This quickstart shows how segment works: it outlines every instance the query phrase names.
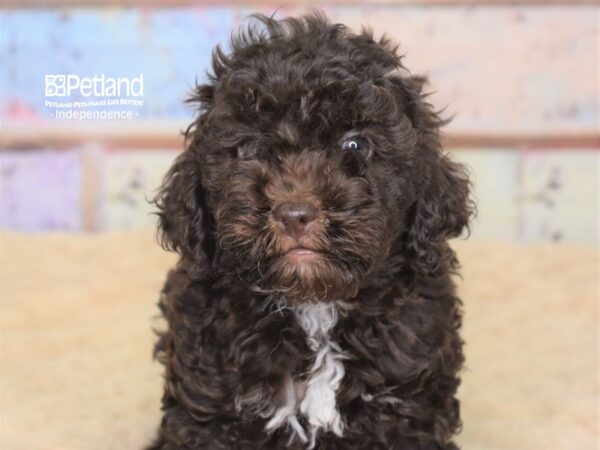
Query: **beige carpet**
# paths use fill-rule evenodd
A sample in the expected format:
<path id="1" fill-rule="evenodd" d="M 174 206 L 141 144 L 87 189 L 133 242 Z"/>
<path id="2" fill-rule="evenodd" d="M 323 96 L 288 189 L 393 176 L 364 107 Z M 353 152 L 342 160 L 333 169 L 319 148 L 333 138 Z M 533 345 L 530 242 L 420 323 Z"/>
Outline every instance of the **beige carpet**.
<path id="1" fill-rule="evenodd" d="M 164 274 L 175 258 L 157 248 L 151 232 L 107 235 L 45 236 L 5 233 L 0 236 L 1 356 L 0 449 L 5 450 L 136 450 L 151 439 L 159 420 L 159 400 L 161 392 L 161 368 L 149 357 L 154 339 L 150 326 L 160 326 L 155 305 Z M 597 450 L 599 441 L 598 316 L 598 255 L 591 249 L 549 245 L 528 247 L 506 244 L 460 242 L 456 245 L 464 265 L 461 288 L 466 308 L 464 334 L 466 340 L 467 366 L 460 394 L 463 408 L 464 430 L 459 440 L 465 450 Z"/>

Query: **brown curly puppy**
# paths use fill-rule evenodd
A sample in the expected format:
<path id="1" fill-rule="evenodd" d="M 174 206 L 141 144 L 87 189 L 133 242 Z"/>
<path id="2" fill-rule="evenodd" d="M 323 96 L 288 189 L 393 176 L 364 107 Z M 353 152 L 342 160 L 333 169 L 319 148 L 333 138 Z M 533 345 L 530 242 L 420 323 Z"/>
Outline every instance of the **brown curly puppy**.
<path id="1" fill-rule="evenodd" d="M 360 449 L 457 449 L 450 439 L 460 426 L 458 402 L 455 398 L 463 358 L 458 330 L 461 321 L 460 306 L 451 277 L 458 263 L 446 241 L 466 229 L 472 209 L 466 172 L 441 152 L 439 137 L 441 121 L 422 97 L 423 78 L 411 76 L 402 66 L 395 47 L 385 38 L 376 42 L 368 31 L 356 35 L 316 14 L 280 21 L 259 15 L 233 39 L 231 55 L 215 49 L 211 79 L 197 88 L 193 101 L 200 111 L 187 133 L 186 150 L 176 159 L 157 198 L 162 245 L 181 254 L 177 267 L 170 273 L 159 304 L 169 324 L 157 345 L 157 354 L 166 367 L 164 414 L 155 450 Z"/>

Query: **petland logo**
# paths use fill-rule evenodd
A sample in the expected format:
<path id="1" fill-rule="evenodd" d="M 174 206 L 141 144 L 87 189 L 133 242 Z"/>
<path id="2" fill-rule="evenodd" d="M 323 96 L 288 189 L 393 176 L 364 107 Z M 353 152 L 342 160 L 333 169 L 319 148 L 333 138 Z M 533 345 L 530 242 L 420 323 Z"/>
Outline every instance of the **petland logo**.
<path id="1" fill-rule="evenodd" d="M 143 97 L 143 89 L 144 85 L 143 74 L 133 78 L 123 77 L 117 78 L 104 76 L 106 74 L 95 75 L 92 77 L 82 77 L 72 74 L 45 74 L 45 97 L 69 97 L 75 94 L 84 97 Z"/>
<path id="2" fill-rule="evenodd" d="M 83 77 L 73 74 L 45 74 L 45 97 L 44 106 L 49 109 L 50 116 L 56 119 L 77 120 L 109 120 L 134 119 L 140 116 L 140 110 L 144 105 L 144 79 L 142 74 L 136 77 L 108 77 L 104 74 L 97 74 L 92 77 Z"/>

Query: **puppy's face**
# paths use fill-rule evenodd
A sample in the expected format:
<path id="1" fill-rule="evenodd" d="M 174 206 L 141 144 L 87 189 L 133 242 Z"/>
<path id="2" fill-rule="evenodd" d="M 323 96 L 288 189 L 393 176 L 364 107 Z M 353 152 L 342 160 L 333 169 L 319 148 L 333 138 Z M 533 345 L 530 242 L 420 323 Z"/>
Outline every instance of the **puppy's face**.
<path id="1" fill-rule="evenodd" d="M 208 170 L 218 178 L 214 194 L 216 235 L 222 265 L 226 262 L 259 291 L 282 293 L 289 301 L 303 301 L 345 299 L 353 296 L 365 278 L 387 254 L 391 241 L 405 221 L 405 213 L 414 198 L 414 187 L 408 175 L 413 164 L 415 135 L 408 119 L 399 114 L 394 94 L 370 80 L 360 81 L 351 70 L 338 73 L 340 79 L 310 80 L 294 67 L 282 64 L 263 68 L 261 77 L 268 80 L 288 69 L 287 79 L 292 81 L 284 86 L 255 79 L 238 81 L 234 74 L 226 92 L 217 92 L 216 96 L 227 112 L 214 127 L 227 134 L 228 144 L 225 148 L 214 141 L 210 153 L 217 166 Z M 332 62 L 322 61 L 320 70 L 341 69 Z"/>
<path id="2" fill-rule="evenodd" d="M 368 34 L 357 36 L 317 18 L 300 20 L 286 31 L 270 19 L 264 19 L 271 28 L 271 39 L 258 39 L 251 45 L 243 38 L 228 58 L 217 56 L 212 83 L 199 87 L 195 100 L 201 104 L 201 114 L 188 133 L 188 148 L 169 173 L 157 202 L 166 245 L 203 264 L 211 265 L 215 271 L 234 273 L 255 291 L 282 295 L 290 302 L 348 300 L 398 248 L 430 261 L 436 256 L 427 247 L 461 231 L 467 220 L 466 181 L 451 164 L 442 160 L 437 143 L 438 119 L 421 99 L 419 79 L 398 76 L 399 59 L 388 43 L 375 43 Z M 456 189 L 455 199 L 443 197 L 443 189 Z M 439 186 L 428 186 L 434 178 L 440 180 Z"/>

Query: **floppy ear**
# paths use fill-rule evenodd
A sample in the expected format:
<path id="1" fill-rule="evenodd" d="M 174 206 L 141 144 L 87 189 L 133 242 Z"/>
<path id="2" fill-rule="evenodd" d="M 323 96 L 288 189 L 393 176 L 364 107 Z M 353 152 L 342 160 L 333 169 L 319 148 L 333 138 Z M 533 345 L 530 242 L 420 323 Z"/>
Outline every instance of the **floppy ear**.
<path id="1" fill-rule="evenodd" d="M 154 202 L 158 209 L 158 237 L 163 248 L 180 253 L 183 259 L 188 259 L 195 274 L 202 276 L 208 274 L 212 257 L 212 219 L 207 209 L 204 190 L 201 183 L 199 152 L 195 149 L 193 140 L 191 145 L 181 154 L 177 158 L 165 177 Z"/>
<path id="2" fill-rule="evenodd" d="M 451 238 L 458 237 L 463 231 L 468 229 L 470 219 L 475 210 L 474 202 L 469 198 L 470 184 L 467 171 L 462 165 L 454 162 L 442 152 L 439 136 L 439 128 L 447 123 L 440 119 L 425 100 L 422 91 L 425 80 L 422 76 L 397 79 L 396 87 L 404 113 L 410 121 L 417 137 L 416 157 L 418 170 L 415 179 L 416 201 L 411 212 L 409 227 L 406 236 L 406 243 L 413 267 L 420 273 L 433 274 L 455 265 L 455 258 L 446 241 Z"/>
<path id="3" fill-rule="evenodd" d="M 423 273 L 435 273 L 442 269 L 455 266 L 454 255 L 449 249 L 446 240 L 460 236 L 464 230 L 468 230 L 469 222 L 474 210 L 473 202 L 469 198 L 469 181 L 466 171 L 463 166 L 451 161 L 447 156 L 437 152 L 434 158 L 426 162 L 425 174 L 421 191 L 418 195 L 412 214 L 412 218 L 408 235 L 408 248 L 413 260 L 413 265 Z"/>

